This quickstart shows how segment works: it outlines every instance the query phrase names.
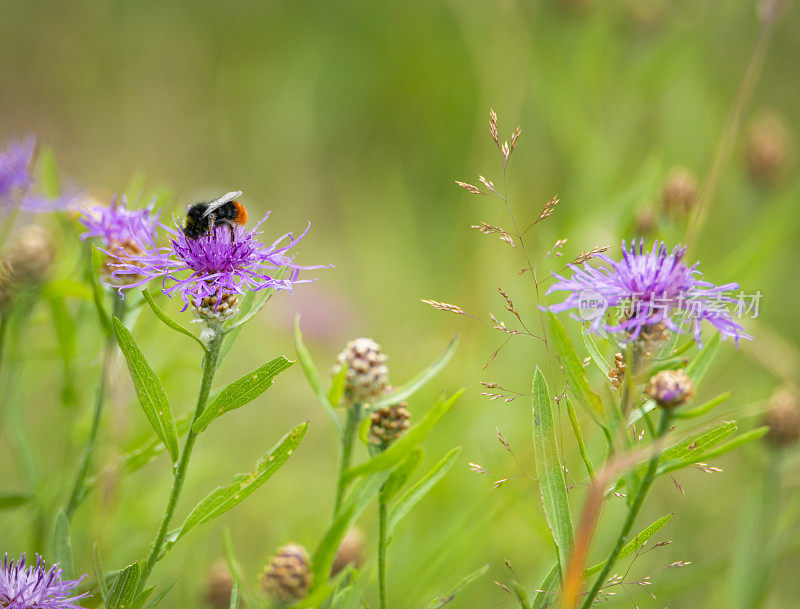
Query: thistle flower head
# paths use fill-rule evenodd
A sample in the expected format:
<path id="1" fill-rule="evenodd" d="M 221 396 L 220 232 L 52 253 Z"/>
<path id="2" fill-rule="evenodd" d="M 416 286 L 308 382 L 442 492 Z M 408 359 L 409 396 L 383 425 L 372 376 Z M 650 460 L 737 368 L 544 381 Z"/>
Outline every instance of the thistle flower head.
<path id="1" fill-rule="evenodd" d="M 675 408 L 685 403 L 693 397 L 695 391 L 694 384 L 684 370 L 662 370 L 650 378 L 646 391 L 649 397 L 653 399 L 663 408 Z"/>
<path id="2" fill-rule="evenodd" d="M 391 444 L 401 436 L 409 427 L 410 414 L 407 408 L 407 404 L 403 402 L 396 404 L 383 407 L 375 411 L 370 414 L 370 426 L 368 434 L 368 438 L 369 442 L 384 448 Z"/>
<path id="3" fill-rule="evenodd" d="M 272 598 L 280 603 L 288 604 L 302 599 L 307 595 L 312 583 L 311 563 L 308 552 L 302 546 L 295 544 L 290 544 L 280 548 L 275 556 L 271 558 L 262 575 L 261 581 L 262 587 Z"/>
<path id="4" fill-rule="evenodd" d="M 127 198 L 124 194 L 120 198 L 114 197 L 110 206 L 96 205 L 82 209 L 80 222 L 88 229 L 80 236 L 84 240 L 100 236 L 104 245 L 111 248 L 128 242 L 149 243 L 156 237 L 156 226 L 159 214 L 153 212 L 153 203 L 141 209 L 128 209 Z"/>
<path id="5" fill-rule="evenodd" d="M 0 213 L 7 213 L 18 208 L 24 211 L 33 213 L 62 210 L 66 208 L 76 199 L 72 196 L 58 197 L 52 197 L 36 192 L 36 181 L 32 173 L 33 159 L 36 145 L 35 138 L 28 135 L 24 140 L 10 141 L 4 151 L 0 151 Z"/>
<path id="6" fill-rule="evenodd" d="M 563 302 L 549 307 L 554 312 L 577 310 L 580 321 L 590 321 L 589 330 L 596 333 L 606 332 L 619 333 L 624 332 L 623 342 L 637 339 L 647 327 L 663 322 L 668 329 L 674 332 L 683 332 L 673 319 L 676 314 L 684 314 L 691 323 L 695 340 L 700 344 L 701 322 L 705 320 L 715 327 L 724 337 L 732 337 L 737 343 L 740 338 L 751 339 L 742 326 L 734 321 L 726 305 L 738 301 L 725 293 L 740 288 L 736 282 L 717 286 L 702 279 L 696 263 L 689 267 L 684 263 L 685 247 L 674 248 L 670 253 L 664 243 L 656 241 L 650 252 L 645 252 L 643 239 L 638 242 L 632 242 L 630 248 L 622 241 L 622 261 L 615 261 L 603 253 L 597 255 L 608 265 L 595 268 L 586 263 L 581 267 L 569 265 L 574 274 L 569 279 L 555 273 L 556 282 L 547 292 L 564 291 L 569 293 Z M 615 323 L 605 323 L 605 315 L 611 307 L 624 307 L 622 318 Z"/>
<path id="7" fill-rule="evenodd" d="M 291 232 L 284 235 L 268 246 L 257 240 L 258 229 L 268 215 L 250 231 L 238 225 L 232 229 L 222 224 L 197 239 L 187 238 L 176 221 L 175 230 L 164 225 L 160 225 L 170 236 L 170 245 L 158 248 L 151 239 L 148 243 L 136 242 L 142 251 L 121 256 L 114 264 L 113 279 L 109 283 L 120 290 L 143 285 L 155 279 L 161 279 L 163 293 L 171 297 L 177 293 L 184 302 L 183 311 L 190 305 L 201 308 L 205 298 L 217 298 L 221 303 L 224 295 L 244 294 L 246 290 L 256 291 L 270 288 L 292 291 L 294 284 L 308 282 L 314 279 L 299 279 L 300 270 L 324 268 L 328 265 L 301 266 L 295 263 L 289 252 L 306 234 L 310 226 L 296 238 Z M 288 272 L 280 279 L 275 277 L 276 271 L 284 267 Z M 140 275 L 138 279 L 126 283 L 125 278 L 131 275 Z"/>
<path id="8" fill-rule="evenodd" d="M 19 284 L 38 284 L 46 278 L 52 266 L 54 259 L 54 249 L 49 234 L 42 227 L 35 225 L 30 225 L 21 228 L 13 234 L 9 250 L 4 261 L 4 265 L 13 281 Z"/>
<path id="9" fill-rule="evenodd" d="M 72 595 L 72 591 L 78 586 L 83 579 L 62 581 L 62 569 L 56 564 L 48 569 L 43 559 L 37 555 L 36 565 L 25 565 L 25 554 L 20 555 L 19 560 L 9 559 L 7 553 L 0 567 L 0 607 L 7 609 L 80 609 L 76 602 L 89 594 Z"/>
<path id="10" fill-rule="evenodd" d="M 388 385 L 388 368 L 386 364 L 387 357 L 382 351 L 380 345 L 370 338 L 362 337 L 349 342 L 338 357 L 339 366 L 347 367 L 345 382 L 345 393 L 348 401 L 352 403 L 372 403 L 386 392 Z"/>

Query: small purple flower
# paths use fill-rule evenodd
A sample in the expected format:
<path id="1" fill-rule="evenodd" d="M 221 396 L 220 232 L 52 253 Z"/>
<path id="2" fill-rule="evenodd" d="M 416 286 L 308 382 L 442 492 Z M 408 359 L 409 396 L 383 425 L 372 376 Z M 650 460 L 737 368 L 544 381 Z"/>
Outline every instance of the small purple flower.
<path id="1" fill-rule="evenodd" d="M 38 554 L 36 565 L 25 566 L 25 554 L 21 555 L 18 561 L 8 559 L 7 553 L 0 567 L 0 607 L 7 609 L 82 609 L 75 602 L 86 597 L 87 593 L 72 596 L 72 592 L 83 579 L 62 581 L 62 569 L 57 564 L 47 569 L 44 561 Z"/>
<path id="2" fill-rule="evenodd" d="M 76 197 L 70 196 L 52 198 L 35 191 L 36 182 L 31 172 L 36 143 L 34 137 L 29 135 L 23 140 L 10 142 L 4 151 L 0 152 L 0 213 L 7 213 L 17 208 L 32 213 L 63 210 L 71 205 Z"/>
<path id="3" fill-rule="evenodd" d="M 616 262 L 604 254 L 597 255 L 610 266 L 594 268 L 587 263 L 580 267 L 570 264 L 573 274 L 569 279 L 554 273 L 557 282 L 548 290 L 548 294 L 555 291 L 569 291 L 566 301 L 549 307 L 554 312 L 577 310 L 581 321 L 590 321 L 589 330 L 596 333 L 603 331 L 615 333 L 626 331 L 630 341 L 638 338 L 644 327 L 662 322 L 672 331 L 682 332 L 672 319 L 673 314 L 684 314 L 691 320 L 695 340 L 700 343 L 701 321 L 707 320 L 725 337 L 732 337 L 737 343 L 740 338 L 751 339 L 742 326 L 734 321 L 725 305 L 738 301 L 725 293 L 740 288 L 736 282 L 718 286 L 700 279 L 701 274 L 696 263 L 690 267 L 683 262 L 686 247 L 677 247 L 670 253 L 664 243 L 656 241 L 651 252 L 645 254 L 643 238 L 638 245 L 632 241 L 630 248 L 622 241 L 622 261 Z M 622 320 L 615 325 L 604 322 L 605 313 L 612 307 L 622 307 Z"/>
<path id="4" fill-rule="evenodd" d="M 294 283 L 306 283 L 313 279 L 298 279 L 300 270 L 324 268 L 329 265 L 299 266 L 287 252 L 309 232 L 310 224 L 303 233 L 296 237 L 291 233 L 285 234 L 268 247 L 257 240 L 258 228 L 268 217 L 269 213 L 250 231 L 239 225 L 232 229 L 224 225 L 218 225 L 215 229 L 195 240 L 187 237 L 176 222 L 177 231 L 160 224 L 171 236 L 170 246 L 158 248 L 150 239 L 149 244 L 139 242 L 141 253 L 120 257 L 112 274 L 120 283 L 125 283 L 125 275 L 140 275 L 141 279 L 125 285 L 113 285 L 120 290 L 143 285 L 154 279 L 161 279 L 163 293 L 171 297 L 177 292 L 185 302 L 184 311 L 191 304 L 199 308 L 204 299 L 220 299 L 226 295 L 244 294 L 246 290 L 255 291 L 270 288 L 292 291 Z M 280 279 L 275 278 L 275 272 L 284 266 L 288 272 Z"/>
<path id="5" fill-rule="evenodd" d="M 80 222 L 88 229 L 81 235 L 82 239 L 101 237 L 106 248 L 125 244 L 129 242 L 148 242 L 155 238 L 158 213 L 153 214 L 153 203 L 141 209 L 131 210 L 127 208 L 127 198 L 123 195 L 119 200 L 115 196 L 110 207 L 99 205 L 82 209 Z"/>

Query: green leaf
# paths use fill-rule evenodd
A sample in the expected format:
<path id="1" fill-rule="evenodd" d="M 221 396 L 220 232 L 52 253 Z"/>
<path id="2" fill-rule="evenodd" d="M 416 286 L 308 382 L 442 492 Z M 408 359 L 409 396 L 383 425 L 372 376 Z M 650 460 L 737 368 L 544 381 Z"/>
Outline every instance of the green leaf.
<path id="1" fill-rule="evenodd" d="M 532 384 L 533 404 L 533 434 L 537 473 L 544 511 L 558 553 L 558 557 L 562 570 L 566 568 L 573 544 L 573 532 L 564 473 L 559 459 L 556 441 L 556 432 L 554 424 L 551 399 L 545 378 L 537 365 Z"/>
<path id="2" fill-rule="evenodd" d="M 131 605 L 132 609 L 140 609 L 152 594 L 155 590 L 155 586 L 149 586 L 144 590 L 137 595 Z"/>
<path id="3" fill-rule="evenodd" d="M 591 389 L 585 376 L 585 370 L 573 347 L 564 327 L 554 314 L 550 312 L 550 332 L 553 345 L 561 361 L 565 376 L 572 392 L 575 397 L 598 421 L 602 420 L 604 413 L 603 405 L 598 395 Z"/>
<path id="4" fill-rule="evenodd" d="M 167 586 L 149 603 L 146 609 L 155 609 L 170 591 L 174 585 L 174 581 Z"/>
<path id="5" fill-rule="evenodd" d="M 395 495 L 401 490 L 418 468 L 424 456 L 424 449 L 420 446 L 416 446 L 396 468 L 392 472 L 381 490 L 380 495 L 381 501 L 387 504 L 391 502 Z"/>
<path id="6" fill-rule="evenodd" d="M 69 521 L 63 509 L 59 509 L 55 517 L 53 528 L 52 548 L 51 552 L 52 556 L 52 562 L 60 564 L 65 579 L 74 579 L 74 568 L 71 542 Z"/>
<path id="7" fill-rule="evenodd" d="M 250 290 L 242 303 L 239 314 L 229 323 L 225 325 L 225 330 L 228 331 L 238 328 L 249 321 L 260 312 L 275 292 L 276 288 L 266 288 L 255 292 Z M 287 271 L 287 267 L 282 267 L 273 275 L 273 279 L 277 281 L 281 279 Z M 251 299 L 246 297 L 251 295 Z"/>
<path id="8" fill-rule="evenodd" d="M 200 338 L 183 326 L 171 318 L 158 306 L 153 297 L 147 289 L 143 289 L 142 292 L 142 296 L 157 317 L 168 327 L 182 334 L 191 338 L 201 346 L 205 351 L 207 348 Z"/>
<path id="9" fill-rule="evenodd" d="M 701 350 L 695 358 L 686 368 L 686 372 L 697 387 L 710 367 L 718 352 L 721 342 L 721 335 L 716 332 Z"/>
<path id="10" fill-rule="evenodd" d="M 334 377 L 331 387 L 328 393 L 328 400 L 330 404 L 334 408 L 338 406 L 343 398 L 345 389 L 348 368 L 342 365 Z"/>
<path id="11" fill-rule="evenodd" d="M 600 371 L 604 378 L 608 378 L 608 374 L 610 367 L 608 363 L 602 355 L 592 337 L 591 334 L 584 329 L 582 332 L 583 341 L 592 359 L 596 366 Z"/>
<path id="12" fill-rule="evenodd" d="M 622 560 L 643 546 L 647 540 L 648 540 L 670 520 L 673 514 L 666 514 L 638 533 L 636 536 L 623 546 L 616 561 Z M 605 565 L 605 561 L 591 566 L 584 572 L 584 576 L 588 577 L 600 571 Z"/>
<path id="13" fill-rule="evenodd" d="M 140 404 L 156 433 L 170 452 L 173 464 L 178 461 L 178 437 L 172 413 L 166 394 L 156 373 L 150 366 L 131 334 L 117 317 L 112 317 L 112 324 L 118 344 L 125 357 Z"/>
<path id="14" fill-rule="evenodd" d="M 301 366 L 318 402 L 331 419 L 338 433 L 342 434 L 342 426 L 339 418 L 335 410 L 335 405 L 330 402 L 326 393 L 323 389 L 320 375 L 307 349 L 303 343 L 300 327 L 300 318 L 298 314 L 295 323 L 295 342 L 296 350 Z"/>
<path id="15" fill-rule="evenodd" d="M 383 397 L 372 404 L 371 409 L 374 410 L 401 402 L 406 400 L 434 377 L 445 367 L 452 357 L 455 351 L 458 341 L 457 335 L 450 342 L 441 356 L 412 380 L 395 391 Z"/>
<path id="16" fill-rule="evenodd" d="M 224 334 L 218 357 L 218 362 L 222 362 L 225 359 L 232 349 L 235 342 L 241 332 L 242 326 L 238 326 Z"/>
<path id="17" fill-rule="evenodd" d="M 0 511 L 16 509 L 25 505 L 33 499 L 33 493 L 26 491 L 4 491 L 0 493 Z"/>
<path id="18" fill-rule="evenodd" d="M 140 564 L 137 562 L 126 567 L 118 575 L 109 589 L 106 604 L 106 609 L 129 609 L 131 608 L 141 572 Z"/>
<path id="19" fill-rule="evenodd" d="M 41 149 L 37 155 L 35 172 L 37 177 L 37 184 L 48 197 L 54 198 L 60 196 L 61 190 L 59 175 L 54 153 L 52 148 L 48 146 Z"/>
<path id="20" fill-rule="evenodd" d="M 734 421 L 723 421 L 704 431 L 694 433 L 664 451 L 659 459 L 659 466 L 675 461 L 683 462 L 687 460 L 691 463 L 697 462 L 700 455 L 712 447 L 724 441 L 736 431 L 738 424 Z M 642 472 L 646 467 L 646 463 L 640 466 Z"/>
<path id="21" fill-rule="evenodd" d="M 732 396 L 732 392 L 726 392 L 708 401 L 702 405 L 690 410 L 677 409 L 672 415 L 674 418 L 685 419 L 697 418 L 706 414 L 719 405 L 725 402 Z"/>
<path id="22" fill-rule="evenodd" d="M 577 414 L 568 397 L 564 396 L 566 403 L 568 413 L 575 437 L 578 443 L 580 453 L 590 478 L 595 478 L 595 470 L 590 458 L 586 447 L 584 441 Z"/>
<path id="23" fill-rule="evenodd" d="M 212 421 L 226 413 L 241 407 L 263 394 L 273 383 L 274 378 L 280 373 L 290 367 L 295 362 L 283 356 L 279 356 L 226 386 L 206 408 L 193 426 L 196 433 L 204 431 Z"/>
<path id="24" fill-rule="evenodd" d="M 392 468 L 399 464 L 411 451 L 414 447 L 425 439 L 435 425 L 453 406 L 463 393 L 463 388 L 448 399 L 437 401 L 421 422 L 411 428 L 399 439 L 378 455 L 367 461 L 344 472 L 341 479 L 346 483 L 359 476 Z"/>
<path id="25" fill-rule="evenodd" d="M 104 602 L 107 600 L 109 591 L 105 579 L 105 573 L 100 555 L 98 543 L 95 542 L 93 546 L 93 566 L 95 577 L 99 591 Z"/>
<path id="26" fill-rule="evenodd" d="M 460 446 L 450 450 L 440 462 L 430 470 L 427 474 L 404 493 L 390 510 L 388 515 L 387 534 L 390 539 L 393 531 L 398 524 L 409 512 L 453 466 L 461 451 Z"/>
<path id="27" fill-rule="evenodd" d="M 237 590 L 239 594 L 244 596 L 244 602 L 240 602 L 240 605 L 256 608 L 261 606 L 242 579 L 241 570 L 235 554 L 232 537 L 229 529 L 226 528 L 223 537 L 223 553 L 230 573 L 234 581 L 234 586 Z"/>
<path id="28" fill-rule="evenodd" d="M 700 461 L 706 461 L 723 455 L 743 445 L 757 440 L 761 438 L 768 432 L 769 428 L 764 426 L 739 435 L 731 440 L 718 445 L 714 448 L 698 454 L 694 454 L 687 456 L 682 459 L 673 461 L 663 464 L 659 464 L 658 475 L 665 474 L 694 464 Z"/>
<path id="29" fill-rule="evenodd" d="M 92 290 L 93 300 L 101 327 L 106 335 L 109 336 L 113 333 L 110 317 L 103 302 L 105 291 L 97 281 L 97 269 L 101 268 L 102 262 L 101 257 L 105 255 L 98 250 L 87 245 L 91 260 L 91 264 L 86 275 Z"/>
<path id="30" fill-rule="evenodd" d="M 556 600 L 559 586 L 560 586 L 560 566 L 557 562 L 548 573 L 538 589 L 539 591 L 534 599 L 531 609 L 546 609 L 553 606 L 552 602 Z"/>
<path id="31" fill-rule="evenodd" d="M 257 462 L 253 470 L 246 474 L 239 474 L 234 477 L 234 483 L 227 487 L 219 487 L 213 491 L 197 505 L 187 517 L 180 529 L 170 534 L 169 539 L 165 545 L 165 551 L 194 528 L 223 514 L 236 506 L 262 486 L 267 480 L 283 466 L 300 443 L 305 435 L 308 428 L 308 422 L 304 422 L 294 428 L 287 434 L 267 453 Z"/>
<path id="32" fill-rule="evenodd" d="M 426 609 L 441 609 L 468 586 L 483 576 L 489 569 L 490 565 L 486 564 L 475 571 L 466 576 L 450 591 L 447 594 L 440 596 L 432 601 L 427 605 Z"/>

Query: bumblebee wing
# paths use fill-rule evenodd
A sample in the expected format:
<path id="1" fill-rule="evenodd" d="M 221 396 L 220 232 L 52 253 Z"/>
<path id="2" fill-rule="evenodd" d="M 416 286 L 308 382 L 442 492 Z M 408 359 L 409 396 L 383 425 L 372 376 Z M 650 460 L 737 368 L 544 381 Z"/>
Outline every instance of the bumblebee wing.
<path id="1" fill-rule="evenodd" d="M 234 200 L 238 197 L 242 195 L 242 191 L 233 191 L 227 193 L 221 197 L 209 203 L 208 202 L 208 206 L 203 215 L 203 218 L 207 216 L 215 210 L 224 205 Z"/>

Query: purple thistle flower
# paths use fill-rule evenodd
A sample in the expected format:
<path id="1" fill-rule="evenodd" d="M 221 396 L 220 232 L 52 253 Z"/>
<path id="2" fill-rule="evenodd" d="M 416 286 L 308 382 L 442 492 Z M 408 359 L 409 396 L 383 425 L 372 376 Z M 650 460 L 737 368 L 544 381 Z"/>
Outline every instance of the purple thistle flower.
<path id="1" fill-rule="evenodd" d="M 158 213 L 153 214 L 153 203 L 141 209 L 131 210 L 127 208 L 127 198 L 123 195 L 119 200 L 115 196 L 110 207 L 99 205 L 82 209 L 80 222 L 88 229 L 81 235 L 82 239 L 101 237 L 106 247 L 125 244 L 129 242 L 148 242 L 155 238 Z"/>
<path id="2" fill-rule="evenodd" d="M 197 240 L 186 237 L 176 221 L 176 230 L 159 225 L 171 235 L 170 246 L 158 248 L 151 238 L 149 244 L 139 243 L 141 254 L 128 254 L 112 265 L 115 269 L 111 275 L 123 284 L 125 275 L 139 275 L 141 279 L 125 285 L 112 285 L 120 290 L 143 285 L 154 279 L 161 279 L 163 293 L 171 297 L 177 292 L 185 302 L 182 312 L 191 304 L 199 308 L 205 298 L 221 298 L 227 294 L 244 294 L 246 290 L 254 291 L 271 288 L 292 291 L 294 283 L 306 283 L 314 279 L 298 279 L 300 270 L 324 268 L 330 265 L 300 266 L 287 253 L 309 232 L 310 224 L 298 238 L 287 232 L 268 247 L 257 240 L 258 228 L 268 217 L 269 213 L 250 231 L 237 224 L 233 229 L 220 224 Z M 281 279 L 274 278 L 275 271 L 287 267 L 288 273 Z"/>
<path id="3" fill-rule="evenodd" d="M 695 340 L 700 344 L 701 320 L 709 321 L 724 337 L 732 337 L 737 343 L 740 338 L 752 339 L 725 308 L 726 304 L 738 301 L 725 293 L 739 288 L 738 282 L 717 286 L 701 279 L 696 263 L 690 267 L 683 262 L 686 247 L 678 247 L 668 253 L 667 246 L 662 242 L 655 241 L 651 252 L 645 254 L 643 238 L 638 245 L 632 241 L 630 248 L 622 241 L 622 261 L 616 262 L 604 254 L 597 255 L 611 267 L 592 268 L 587 262 L 581 267 L 570 264 L 573 274 L 569 279 L 554 273 L 557 282 L 546 292 L 563 291 L 569 292 L 565 301 L 549 307 L 554 313 L 577 309 L 580 321 L 590 321 L 589 330 L 595 333 L 608 332 L 627 332 L 630 341 L 638 338 L 644 327 L 662 322 L 672 331 L 682 332 L 672 319 L 673 314 L 684 314 L 691 320 Z M 604 322 L 605 313 L 612 307 L 623 307 L 623 319 L 615 325 Z"/>
<path id="4" fill-rule="evenodd" d="M 77 587 L 83 579 L 62 581 L 62 569 L 57 564 L 47 569 L 44 561 L 38 554 L 36 565 L 25 566 L 25 554 L 21 555 L 18 561 L 8 559 L 7 553 L 0 567 L 0 607 L 7 609 L 82 609 L 75 602 L 86 597 L 87 593 L 71 596 L 73 589 Z"/>
<path id="5" fill-rule="evenodd" d="M 36 184 L 31 171 L 36 144 L 34 137 L 29 135 L 22 140 L 10 142 L 0 154 L 0 213 L 6 213 L 16 208 L 33 213 L 62 210 L 70 206 L 75 200 L 75 196 L 49 197 L 40 193 L 34 192 Z"/>

